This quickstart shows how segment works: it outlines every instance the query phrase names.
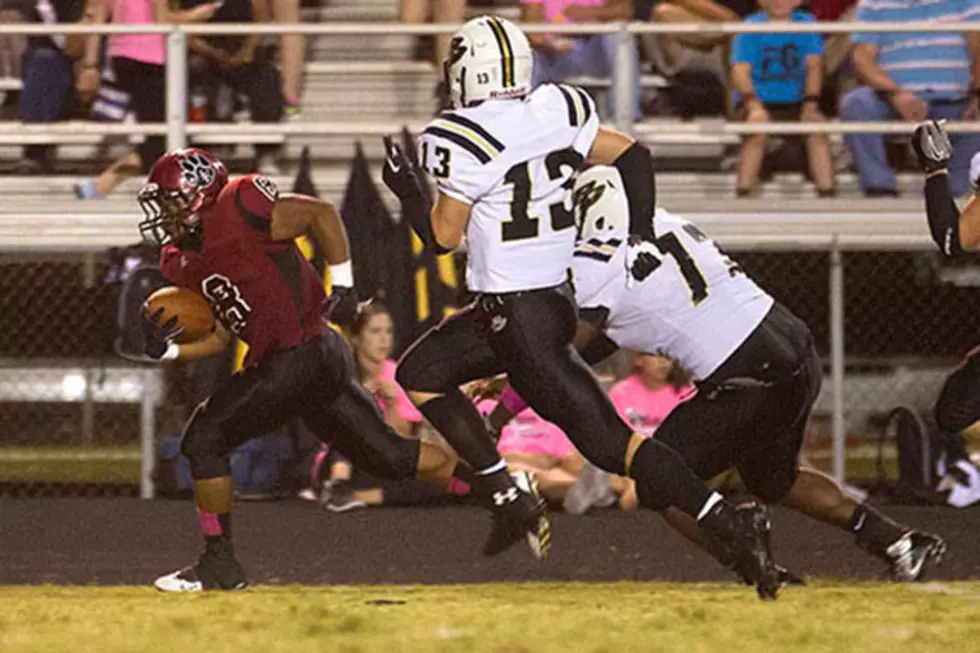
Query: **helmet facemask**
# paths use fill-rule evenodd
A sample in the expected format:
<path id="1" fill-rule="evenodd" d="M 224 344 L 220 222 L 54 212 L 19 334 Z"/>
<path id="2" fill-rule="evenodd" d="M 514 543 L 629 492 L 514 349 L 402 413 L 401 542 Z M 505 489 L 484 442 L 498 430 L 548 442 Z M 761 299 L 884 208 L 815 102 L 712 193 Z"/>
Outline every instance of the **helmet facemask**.
<path id="1" fill-rule="evenodd" d="M 138 201 L 145 217 L 139 224 L 139 230 L 144 241 L 153 245 L 164 245 L 173 243 L 182 249 L 199 249 L 201 240 L 200 219 L 193 207 L 193 200 L 180 190 L 165 190 L 155 183 L 145 184 L 138 194 Z"/>

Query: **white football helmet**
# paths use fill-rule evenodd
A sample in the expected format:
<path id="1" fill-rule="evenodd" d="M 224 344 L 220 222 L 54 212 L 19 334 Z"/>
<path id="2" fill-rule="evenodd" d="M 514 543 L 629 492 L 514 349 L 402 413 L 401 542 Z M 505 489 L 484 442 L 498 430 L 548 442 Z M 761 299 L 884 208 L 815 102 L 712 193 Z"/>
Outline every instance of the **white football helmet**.
<path id="1" fill-rule="evenodd" d="M 533 53 L 529 42 L 523 31 L 510 21 L 494 16 L 486 15 L 468 21 L 453 37 L 450 52 L 444 63 L 444 78 L 453 106 L 457 108 L 465 107 L 483 100 L 517 98 L 522 97 L 530 92 L 533 60 Z"/>
<path id="2" fill-rule="evenodd" d="M 599 241 L 593 244 L 604 243 L 614 238 L 626 238 L 629 220 L 629 205 L 621 175 L 614 166 L 593 166 L 578 174 L 574 187 L 575 217 L 580 241 Z"/>

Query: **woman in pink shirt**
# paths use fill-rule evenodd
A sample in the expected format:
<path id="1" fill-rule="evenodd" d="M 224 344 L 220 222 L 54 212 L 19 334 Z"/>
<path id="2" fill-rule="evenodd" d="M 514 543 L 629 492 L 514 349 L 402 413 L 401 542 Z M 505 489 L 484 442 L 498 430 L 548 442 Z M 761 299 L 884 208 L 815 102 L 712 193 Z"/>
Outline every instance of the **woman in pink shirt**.
<path id="1" fill-rule="evenodd" d="M 639 354 L 634 359 L 634 373 L 613 385 L 609 392 L 610 398 L 623 419 L 637 432 L 647 436 L 652 436 L 657 428 L 677 405 L 693 396 L 695 389 L 690 383 L 690 377 L 680 368 L 668 359 L 657 355 Z"/>
<path id="2" fill-rule="evenodd" d="M 107 51 L 118 88 L 130 95 L 130 107 L 138 122 L 164 122 L 166 117 L 166 36 L 162 34 L 119 34 L 110 36 Z M 167 0 L 89 0 L 92 23 L 103 24 L 110 18 L 116 24 L 150 24 L 159 23 L 180 24 L 208 21 L 221 3 L 211 2 L 186 10 L 173 10 Z M 161 136 L 147 136 L 136 152 L 130 153 L 113 164 L 96 179 L 85 182 L 76 187 L 76 194 L 81 199 L 102 199 L 125 179 L 147 171 L 166 148 L 165 138 Z M 83 99 L 91 99 L 98 89 L 100 82 L 98 60 L 100 35 L 93 35 L 88 38 L 79 76 L 75 87 Z"/>
<path id="3" fill-rule="evenodd" d="M 353 350 L 358 378 L 374 396 L 389 425 L 403 437 L 412 437 L 416 426 L 422 422 L 422 416 L 395 380 L 396 361 L 389 358 L 394 344 L 393 320 L 388 309 L 379 302 L 371 302 L 363 307 L 350 332 L 350 340 Z M 325 495 L 324 507 L 333 512 L 342 512 L 371 505 L 378 505 L 386 502 L 384 488 L 353 489 L 350 482 L 354 471 L 350 463 L 336 453 L 330 461 L 329 482 Z M 406 485 L 400 482 L 391 484 L 391 487 Z"/>

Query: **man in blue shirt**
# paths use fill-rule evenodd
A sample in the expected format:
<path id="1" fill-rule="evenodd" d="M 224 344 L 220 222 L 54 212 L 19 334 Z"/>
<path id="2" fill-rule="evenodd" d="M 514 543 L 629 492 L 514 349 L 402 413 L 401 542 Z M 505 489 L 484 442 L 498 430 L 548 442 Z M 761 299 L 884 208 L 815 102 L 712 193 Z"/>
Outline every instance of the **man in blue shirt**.
<path id="1" fill-rule="evenodd" d="M 820 33 L 741 33 L 734 38 L 731 56 L 731 81 L 735 90 L 736 114 L 748 122 L 790 121 L 821 122 L 826 120 L 819 108 L 823 77 L 823 39 Z M 739 156 L 736 191 L 739 196 L 748 196 L 756 182 L 765 151 L 766 134 L 744 135 Z M 809 134 L 806 139 L 812 177 L 821 196 L 832 196 L 835 192 L 835 180 L 827 134 Z M 763 11 L 752 14 L 745 19 L 751 23 L 782 22 L 815 22 L 811 14 L 798 8 L 801 0 L 760 0 Z"/>
<path id="2" fill-rule="evenodd" d="M 910 122 L 919 122 L 927 118 L 972 121 L 980 119 L 980 32 L 916 33 L 858 33 L 851 35 L 854 45 L 853 60 L 857 74 L 866 84 L 843 97 L 839 111 L 841 119 L 847 121 L 880 121 L 901 119 Z M 880 22 L 900 22 L 923 21 L 933 22 L 980 21 L 980 4 L 974 0 L 860 0 L 855 21 Z M 896 196 L 897 188 L 894 172 L 887 165 L 883 135 L 879 134 L 850 134 L 845 137 L 854 158 L 863 191 L 869 196 Z M 954 195 L 965 195 L 969 189 L 968 167 L 971 154 L 980 148 L 980 134 L 965 134 L 954 137 L 954 153 L 949 168 L 950 187 Z"/>

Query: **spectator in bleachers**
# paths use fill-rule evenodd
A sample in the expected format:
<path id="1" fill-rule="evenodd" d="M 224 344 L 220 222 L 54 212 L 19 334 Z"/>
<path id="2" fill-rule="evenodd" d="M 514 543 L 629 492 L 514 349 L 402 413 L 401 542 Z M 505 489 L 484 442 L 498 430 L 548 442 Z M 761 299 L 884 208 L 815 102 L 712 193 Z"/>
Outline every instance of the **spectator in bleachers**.
<path id="1" fill-rule="evenodd" d="M 32 36 L 28 38 L 26 50 L 23 57 L 22 86 L 19 109 L 20 120 L 25 123 L 51 123 L 63 118 L 69 103 L 74 82 L 73 56 L 78 56 L 79 37 L 69 37 L 63 34 L 53 34 L 49 36 Z M 26 22 L 51 24 L 56 23 L 72 23 L 82 20 L 86 0 L 29 0 L 24 6 Z M 50 145 L 30 145 L 25 147 L 18 171 L 23 174 L 50 173 L 50 157 L 54 147 Z"/>
<path id="2" fill-rule="evenodd" d="M 772 121 L 825 122 L 825 117 L 819 107 L 823 81 L 823 39 L 819 33 L 740 33 L 733 39 L 731 81 L 735 91 L 736 117 L 750 123 L 766 123 Z M 743 135 L 739 156 L 736 186 L 737 196 L 748 196 L 755 187 L 766 150 L 767 134 Z M 811 134 L 806 137 L 810 171 L 820 197 L 835 196 L 835 181 L 829 139 L 826 134 Z M 799 8 L 800 0 L 760 0 L 763 10 L 745 18 L 748 23 L 779 22 L 815 22 L 813 15 Z"/>
<path id="3" fill-rule="evenodd" d="M 573 76 L 580 75 L 611 79 L 615 73 L 617 41 L 616 34 L 580 35 L 536 33 L 527 35 L 535 53 L 532 84 L 535 88 L 542 83 L 561 82 Z M 521 0 L 522 10 L 521 21 L 527 23 L 581 24 L 600 23 L 632 20 L 633 11 L 630 0 Z M 634 104 L 633 117 L 637 119 L 641 117 L 641 95 L 639 62 L 635 42 L 631 40 L 633 67 Z M 608 109 L 610 116 L 615 115 L 615 93 L 609 92 Z"/>
<path id="4" fill-rule="evenodd" d="M 192 85 L 199 86 L 208 101 L 207 119 L 211 120 L 231 118 L 220 114 L 220 107 L 217 99 L 222 86 L 230 87 L 237 100 L 244 98 L 247 102 L 252 122 L 267 123 L 279 122 L 283 118 L 284 101 L 280 74 L 269 54 L 268 48 L 258 48 L 262 36 L 255 34 L 240 35 L 204 36 L 189 36 L 188 47 L 192 53 L 189 68 Z M 270 21 L 268 0 L 226 0 L 210 21 L 217 23 L 266 23 Z M 256 156 L 252 169 L 263 174 L 274 176 L 280 173 L 276 161 L 279 145 L 264 143 L 254 145 Z"/>
<path id="5" fill-rule="evenodd" d="M 372 302 L 364 306 L 351 328 L 350 340 L 354 355 L 358 378 L 374 396 L 389 425 L 403 437 L 413 437 L 415 427 L 422 422 L 422 416 L 395 379 L 396 362 L 390 358 L 394 342 L 393 320 L 388 309 L 379 302 Z M 349 462 L 339 454 L 332 454 L 329 459 L 328 484 L 325 489 L 324 508 L 334 512 L 341 512 L 384 502 L 384 487 L 372 487 L 355 490 L 350 482 L 354 472 Z"/>
<path id="6" fill-rule="evenodd" d="M 26 36 L 18 34 L 0 35 L 0 78 L 11 79 L 21 79 L 21 59 L 26 46 Z M 23 0 L 0 0 L 0 25 L 7 23 L 20 23 L 25 21 L 22 11 Z M 19 97 L 19 90 L 10 90 L 5 92 L 0 91 L 3 101 L 0 106 L 4 119 L 8 118 L 8 111 L 12 108 L 16 110 Z"/>
<path id="7" fill-rule="evenodd" d="M 411 24 L 434 23 L 461 23 L 465 21 L 466 0 L 400 0 L 400 22 Z M 431 53 L 431 58 L 439 74 L 439 82 L 436 89 L 437 103 L 439 109 L 449 106 L 448 91 L 442 78 L 442 63 L 448 57 L 452 36 L 451 32 L 441 34 L 435 35 L 432 39 L 434 46 Z M 416 40 L 420 45 L 429 41 L 428 37 L 421 37 Z M 426 48 L 418 47 L 418 54 L 422 55 Z"/>
<path id="8" fill-rule="evenodd" d="M 852 22 L 856 11 L 857 0 L 809 0 L 809 9 L 816 19 L 821 22 Z M 824 34 L 824 43 L 825 57 L 824 66 L 827 78 L 833 76 L 848 59 L 852 48 L 851 37 L 846 33 Z"/>
<path id="9" fill-rule="evenodd" d="M 119 87 L 130 95 L 130 107 L 138 122 L 164 122 L 166 105 L 165 82 L 166 38 L 164 34 L 118 34 L 110 36 L 107 51 Z M 209 19 L 221 5 L 211 2 L 186 10 L 173 10 L 166 0 L 91 0 L 89 10 L 93 23 L 100 24 L 110 19 L 114 23 L 128 24 L 181 23 L 203 22 Z M 126 179 L 146 171 L 166 149 L 164 136 L 147 136 L 136 151 L 126 155 L 114 163 L 97 178 L 78 185 L 75 192 L 80 199 L 103 199 Z M 87 39 L 75 87 L 82 98 L 90 98 L 97 92 L 100 82 L 99 60 L 100 36 L 92 35 Z"/>
<path id="10" fill-rule="evenodd" d="M 727 35 L 693 34 L 658 34 L 644 39 L 647 51 L 651 54 L 656 66 L 663 75 L 671 76 L 691 67 L 703 66 L 712 69 L 718 67 L 717 71 L 723 79 L 727 74 L 728 51 L 730 39 Z M 756 10 L 756 0 L 662 0 L 653 8 L 653 20 L 662 23 L 705 23 L 738 22 Z M 720 48 L 721 60 L 716 64 L 710 55 Z"/>
<path id="11" fill-rule="evenodd" d="M 633 364 L 634 373 L 612 385 L 609 391 L 609 397 L 621 416 L 635 431 L 647 436 L 652 436 L 658 427 L 676 406 L 692 397 L 695 391 L 689 374 L 669 359 L 661 356 L 646 354 L 636 354 Z"/>
<path id="12" fill-rule="evenodd" d="M 300 34 L 283 34 L 280 38 L 280 52 L 282 83 L 282 91 L 285 102 L 285 113 L 287 118 L 296 118 L 301 112 L 301 90 L 303 81 L 304 65 L 305 36 Z M 272 16 L 276 23 L 285 24 L 300 23 L 300 0 L 269 0 L 271 4 Z"/>
<path id="13" fill-rule="evenodd" d="M 875 32 L 859 33 L 851 36 L 854 43 L 853 60 L 857 75 L 866 85 L 849 93 L 842 99 L 839 111 L 841 119 L 847 121 L 867 121 L 902 120 L 908 122 L 918 122 L 927 118 L 974 121 L 980 119 L 980 32 Z M 974 0 L 935 0 L 919 2 L 912 0 L 860 0 L 855 19 L 862 22 L 901 22 L 980 21 L 980 4 Z M 845 135 L 859 174 L 861 186 L 866 196 L 898 196 L 895 173 L 888 165 L 884 138 L 882 134 L 867 133 Z M 949 169 L 950 188 L 955 195 L 963 195 L 969 191 L 968 171 L 970 156 L 980 148 L 980 134 L 952 135 L 954 152 Z"/>

